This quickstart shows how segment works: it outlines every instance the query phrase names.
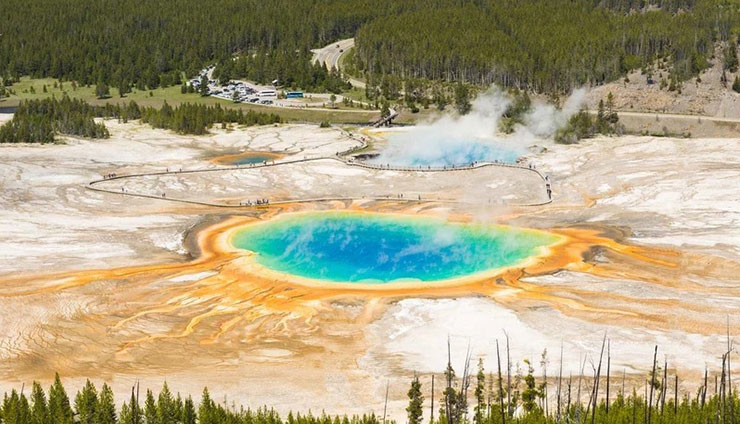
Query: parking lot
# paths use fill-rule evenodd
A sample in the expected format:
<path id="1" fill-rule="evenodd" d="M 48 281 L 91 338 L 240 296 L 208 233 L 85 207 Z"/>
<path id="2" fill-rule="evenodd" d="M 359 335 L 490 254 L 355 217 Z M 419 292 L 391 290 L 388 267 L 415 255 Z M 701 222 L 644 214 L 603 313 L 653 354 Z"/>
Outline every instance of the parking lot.
<path id="1" fill-rule="evenodd" d="M 231 80 L 227 85 L 222 85 L 212 76 L 215 65 L 210 65 L 200 71 L 198 76 L 188 82 L 196 90 L 200 89 L 201 81 L 205 76 L 208 81 L 208 95 L 237 103 L 251 103 L 271 106 L 301 108 L 314 107 L 312 108 L 331 107 L 331 93 L 304 93 L 300 91 L 284 91 L 274 86 L 259 85 L 249 81 L 237 80 Z M 343 96 L 337 94 L 334 102 L 339 103 L 343 101 Z M 281 92 L 287 94 L 287 98 L 278 98 Z"/>

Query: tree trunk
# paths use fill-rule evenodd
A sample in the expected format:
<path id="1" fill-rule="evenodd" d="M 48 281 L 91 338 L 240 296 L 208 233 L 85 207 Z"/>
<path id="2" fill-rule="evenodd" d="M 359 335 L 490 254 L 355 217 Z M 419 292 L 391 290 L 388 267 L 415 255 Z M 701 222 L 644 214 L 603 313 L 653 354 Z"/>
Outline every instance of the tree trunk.
<path id="1" fill-rule="evenodd" d="M 503 397 L 504 399 L 503 388 L 503 383 L 501 371 L 501 362 L 500 357 L 498 340 L 496 340 L 497 353 L 498 369 L 498 381 L 499 389 L 500 411 L 501 415 L 503 424 L 506 424 L 506 415 L 504 406 L 504 402 Z"/>
<path id="2" fill-rule="evenodd" d="M 656 365 L 657 357 L 657 350 L 658 348 L 656 344 L 654 352 L 654 357 L 651 375 L 650 386 L 650 390 L 648 406 L 648 411 L 647 424 L 651 424 L 652 413 L 653 405 L 652 405 L 655 380 Z"/>

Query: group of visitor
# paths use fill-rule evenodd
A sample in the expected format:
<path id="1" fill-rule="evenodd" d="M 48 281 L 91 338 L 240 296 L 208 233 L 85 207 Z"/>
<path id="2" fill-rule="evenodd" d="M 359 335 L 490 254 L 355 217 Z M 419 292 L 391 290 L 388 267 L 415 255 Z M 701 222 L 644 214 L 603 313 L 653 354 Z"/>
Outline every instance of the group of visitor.
<path id="1" fill-rule="evenodd" d="M 267 205 L 269 204 L 269 199 L 265 198 L 263 199 L 258 199 L 253 202 L 252 200 L 248 200 L 245 202 L 239 202 L 240 206 Z"/>

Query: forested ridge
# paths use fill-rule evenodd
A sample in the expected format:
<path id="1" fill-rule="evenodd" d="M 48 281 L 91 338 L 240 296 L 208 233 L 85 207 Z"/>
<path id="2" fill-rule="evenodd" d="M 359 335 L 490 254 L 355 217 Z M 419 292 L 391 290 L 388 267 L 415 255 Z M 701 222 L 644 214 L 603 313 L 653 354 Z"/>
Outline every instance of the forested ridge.
<path id="1" fill-rule="evenodd" d="M 220 0 L 204 2 L 199 0 L 106 0 L 4 0 L 0 9 L 3 19 L 2 35 L 0 39 L 0 75 L 6 78 L 17 78 L 24 75 L 74 80 L 82 84 L 94 84 L 102 82 L 114 87 L 136 86 L 142 89 L 180 83 L 180 72 L 192 77 L 207 63 L 226 60 L 234 53 L 260 51 L 281 51 L 292 55 L 340 38 L 352 36 L 358 27 L 381 11 L 391 14 L 395 9 L 376 8 L 377 2 L 369 0 L 279 0 L 271 1 L 247 0 Z M 401 10 L 405 9 L 404 2 L 384 0 Z"/>
<path id="2" fill-rule="evenodd" d="M 479 0 L 474 2 L 448 2 L 441 6 L 406 12 L 373 21 L 359 29 L 356 39 L 358 66 L 370 75 L 398 74 L 406 78 L 420 77 L 428 79 L 459 80 L 484 85 L 493 83 L 541 92 L 563 92 L 584 84 L 599 84 L 616 79 L 630 70 L 649 66 L 659 58 L 666 59 L 670 65 L 673 78 L 680 81 L 696 74 L 707 67 L 717 41 L 736 42 L 734 35 L 738 17 L 737 3 L 712 0 L 652 3 L 616 0 L 602 2 L 551 0 L 518 0 L 503 2 L 491 0 Z"/>
<path id="3" fill-rule="evenodd" d="M 309 50 L 342 38 L 356 36 L 358 68 L 374 78 L 383 75 L 485 84 L 493 83 L 541 92 L 562 92 L 583 84 L 599 84 L 619 77 L 629 70 L 648 66 L 659 58 L 669 62 L 673 78 L 679 81 L 695 74 L 708 65 L 715 43 L 735 43 L 739 8 L 736 0 L 491 0 L 278 0 L 274 1 L 240 0 L 155 0 L 143 2 L 135 0 L 4 0 L 2 8 L 3 26 L 0 38 L 0 77 L 13 80 L 23 75 L 74 80 L 82 84 L 103 83 L 126 91 L 135 86 L 142 90 L 181 83 L 182 75 L 192 76 L 207 63 L 224 63 L 236 54 L 244 58 L 234 72 L 263 82 L 279 76 L 290 86 L 320 87 L 327 78 L 310 69 Z"/>

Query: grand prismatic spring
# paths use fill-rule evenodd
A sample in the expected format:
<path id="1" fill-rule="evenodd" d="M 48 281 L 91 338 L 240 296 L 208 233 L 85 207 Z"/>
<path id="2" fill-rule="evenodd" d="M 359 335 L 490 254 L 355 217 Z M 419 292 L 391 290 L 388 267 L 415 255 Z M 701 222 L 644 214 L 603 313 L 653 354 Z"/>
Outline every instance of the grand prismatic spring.
<path id="1" fill-rule="evenodd" d="M 232 243 L 237 247 L 255 252 L 257 262 L 271 269 L 307 278 L 340 282 L 380 284 L 396 281 L 434 281 L 466 276 L 493 269 L 516 265 L 533 255 L 541 252 L 541 248 L 558 240 L 556 235 L 501 226 L 449 223 L 439 219 L 398 215 L 384 215 L 338 212 L 325 212 L 287 216 L 247 227 L 233 236 Z"/>

